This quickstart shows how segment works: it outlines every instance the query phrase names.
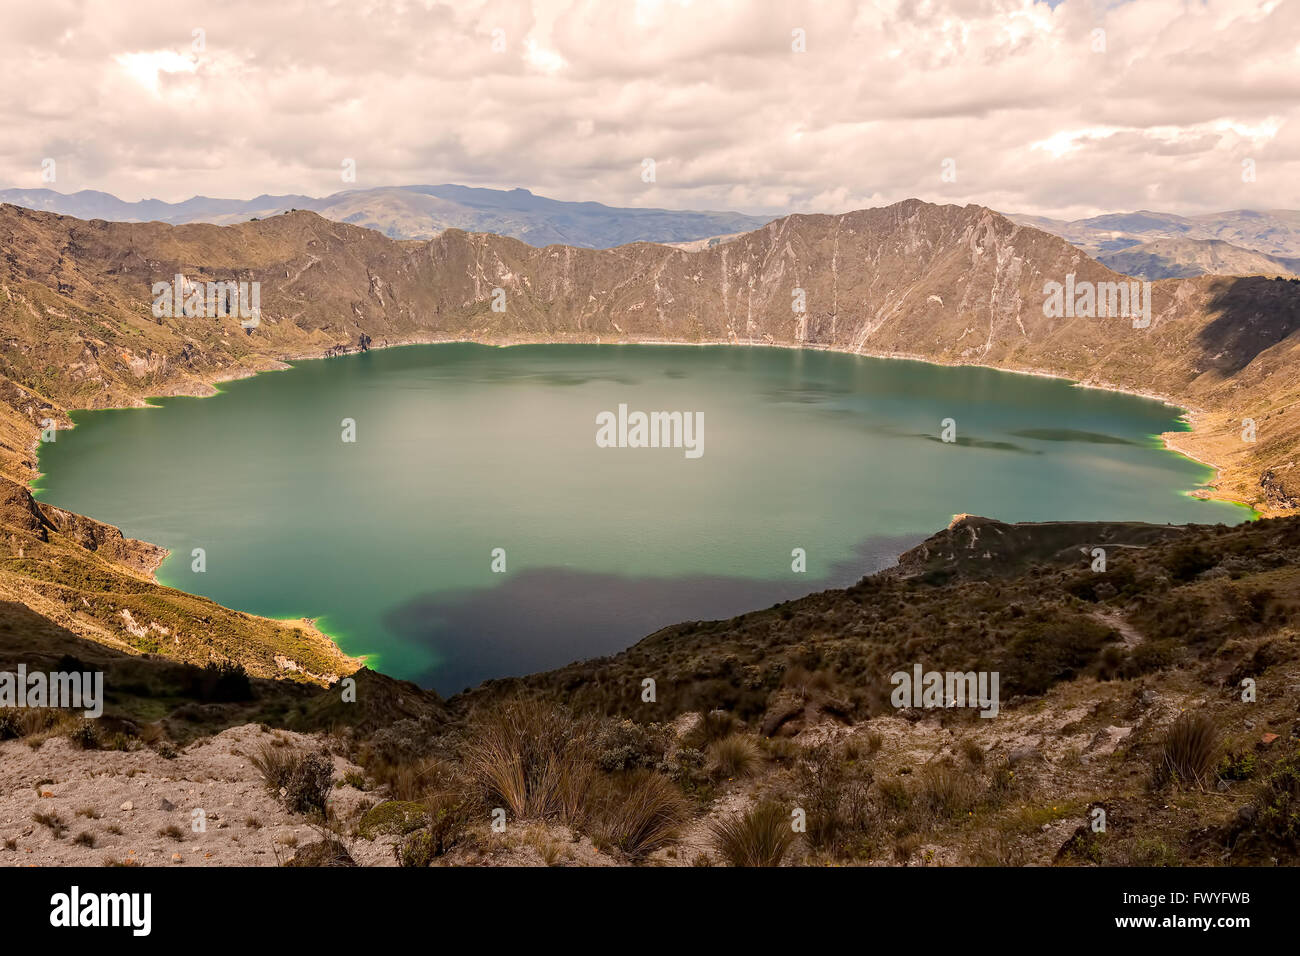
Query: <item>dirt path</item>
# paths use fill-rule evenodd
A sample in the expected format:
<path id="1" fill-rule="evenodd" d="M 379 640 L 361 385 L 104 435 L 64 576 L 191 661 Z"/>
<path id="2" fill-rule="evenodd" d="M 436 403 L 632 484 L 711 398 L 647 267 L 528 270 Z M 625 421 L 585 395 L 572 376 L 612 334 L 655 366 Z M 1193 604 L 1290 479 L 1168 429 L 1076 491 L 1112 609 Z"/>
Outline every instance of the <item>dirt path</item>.
<path id="1" fill-rule="evenodd" d="M 1105 626 L 1112 628 L 1120 634 L 1125 647 L 1129 649 L 1135 648 L 1145 642 L 1145 637 L 1139 632 L 1118 612 L 1110 610 L 1095 609 L 1090 612 L 1092 617 Z"/>

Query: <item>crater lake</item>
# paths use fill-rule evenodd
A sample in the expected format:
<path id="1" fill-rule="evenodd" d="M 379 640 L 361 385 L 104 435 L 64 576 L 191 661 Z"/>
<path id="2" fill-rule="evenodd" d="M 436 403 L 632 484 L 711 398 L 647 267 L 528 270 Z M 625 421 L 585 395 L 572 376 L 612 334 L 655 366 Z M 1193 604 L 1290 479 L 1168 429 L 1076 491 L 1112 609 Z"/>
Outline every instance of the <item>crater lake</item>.
<path id="1" fill-rule="evenodd" d="M 291 368 L 224 383 L 216 396 L 159 398 L 150 408 L 75 412 L 75 427 L 40 448 L 40 499 L 102 520 L 172 551 L 157 573 L 159 581 L 244 611 L 276 618 L 311 618 L 349 654 L 364 655 L 376 669 L 451 694 L 487 678 L 523 674 L 618 651 L 662 626 L 688 620 L 724 618 L 829 587 L 845 586 L 882 567 L 963 512 L 1009 521 L 1096 520 L 1236 524 L 1252 511 L 1190 495 L 1213 471 L 1164 448 L 1158 434 L 1185 428 L 1178 408 L 1131 395 L 1081 388 L 1059 379 L 816 351 L 728 346 L 537 345 L 508 347 L 447 344 L 410 346 L 292 364 Z M 700 453 L 597 441 L 599 416 L 620 410 L 679 411 L 701 425 Z"/>

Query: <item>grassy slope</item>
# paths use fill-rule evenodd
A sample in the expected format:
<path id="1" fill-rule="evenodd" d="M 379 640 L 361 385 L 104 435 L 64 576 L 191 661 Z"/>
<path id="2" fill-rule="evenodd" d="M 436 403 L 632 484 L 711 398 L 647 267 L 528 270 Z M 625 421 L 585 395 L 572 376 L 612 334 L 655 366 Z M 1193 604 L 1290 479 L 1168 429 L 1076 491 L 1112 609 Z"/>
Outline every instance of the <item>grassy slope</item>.
<path id="1" fill-rule="evenodd" d="M 920 662 L 939 670 L 1001 670 L 1003 698 L 1039 695 L 1060 681 L 1080 677 L 1135 676 L 1177 661 L 1206 665 L 1230 642 L 1289 627 L 1300 618 L 1300 520 L 1269 519 L 1233 528 L 1090 523 L 1007 524 L 980 518 L 963 518 L 902 558 L 899 566 L 847 589 L 826 591 L 724 621 L 689 622 L 665 628 L 618 654 L 523 678 L 492 681 L 454 701 L 466 705 L 522 692 L 566 698 L 580 709 L 627 716 L 644 716 L 640 681 L 653 676 L 657 684 L 656 719 L 670 719 L 685 711 L 724 708 L 750 720 L 770 721 L 782 715 L 786 674 L 793 669 L 824 674 L 825 696 L 834 711 L 855 720 L 888 712 L 888 674 Z M 1124 642 L 1118 622 L 1137 628 L 1145 638 L 1134 647 Z M 1107 550 L 1107 572 L 1092 572 L 1091 548 Z"/>
<path id="2" fill-rule="evenodd" d="M 116 529 L 34 501 L 26 489 L 0 477 L 0 597 L 24 604 L 83 636 L 130 653 L 160 654 L 193 664 L 230 660 L 241 664 L 252 676 L 332 681 L 357 669 L 359 662 L 342 654 L 328 638 L 303 623 L 273 621 L 227 609 L 212 601 L 156 584 L 150 575 L 163 556 L 161 548 L 124 538 Z"/>
<path id="3" fill-rule="evenodd" d="M 0 668 L 20 659 L 48 669 L 65 653 L 108 671 L 116 725 L 147 740 L 158 731 L 177 741 L 251 719 L 304 730 L 354 726 L 359 732 L 331 743 L 365 768 L 366 807 L 391 799 L 416 801 L 330 822 L 343 841 L 364 840 L 367 823 L 405 805 L 416 818 L 405 834 L 409 861 L 626 863 L 650 860 L 665 865 L 730 859 L 712 830 L 768 800 L 778 805 L 783 828 L 792 806 L 807 809 L 810 829 L 784 851 L 787 862 L 1155 865 L 1296 862 L 1300 842 L 1300 518 L 1269 519 L 1232 528 L 1070 523 L 1010 525 L 964 516 L 882 572 L 846 589 L 828 591 L 725 621 L 687 623 L 662 630 L 620 654 L 517 680 L 491 682 L 442 706 L 432 695 L 363 672 L 359 706 L 341 703 L 334 691 L 255 680 L 253 701 L 214 701 L 192 667 L 123 653 L 81 639 L 16 603 L 0 603 Z M 932 669 L 997 669 L 1002 675 L 1000 714 L 989 721 L 963 710 L 893 709 L 888 674 L 916 664 Z M 1157 771 L 1173 727 L 1188 712 L 1209 717 L 1208 779 L 1201 785 Z M 494 835 L 485 822 L 491 807 L 509 806 L 507 833 Z M 1107 814 L 1107 831 L 1097 835 L 1087 824 L 1099 806 Z M 1095 546 L 1108 552 L 1105 572 L 1091 570 Z M 657 701 L 642 700 L 644 678 L 656 679 Z M 1257 700 L 1240 698 L 1245 678 L 1257 682 Z M 35 729 L 32 744 L 48 735 L 73 728 Z M 697 714 L 723 708 L 725 719 Z"/>

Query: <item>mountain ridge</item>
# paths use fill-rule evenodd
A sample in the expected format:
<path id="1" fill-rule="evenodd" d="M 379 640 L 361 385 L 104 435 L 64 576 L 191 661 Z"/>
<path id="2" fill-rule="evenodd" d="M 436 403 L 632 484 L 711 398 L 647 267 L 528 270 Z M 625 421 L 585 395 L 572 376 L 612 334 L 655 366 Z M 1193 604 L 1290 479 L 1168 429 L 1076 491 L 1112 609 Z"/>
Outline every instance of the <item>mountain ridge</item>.
<path id="1" fill-rule="evenodd" d="M 1269 509 L 1295 507 L 1294 449 L 1300 435 L 1297 386 L 1285 372 L 1300 348 L 1300 287 L 1268 280 L 1201 277 L 1153 282 L 1151 327 L 1136 331 L 1127 320 L 1046 317 L 1043 286 L 1071 275 L 1094 284 L 1126 281 L 1067 242 L 979 206 L 941 206 L 910 200 L 887 207 L 841 214 L 793 214 L 721 244 L 692 252 L 644 242 L 601 251 L 565 246 L 532 247 L 517 239 L 451 229 L 430 240 L 396 240 L 303 210 L 233 227 L 89 222 L 7 206 L 0 207 L 0 246 L 6 254 L 0 328 L 8 336 L 0 373 L 23 395 L 0 406 L 0 439 L 9 420 L 0 466 L 13 477 L 30 474 L 35 463 L 19 449 L 28 443 L 42 402 L 65 422 L 67 408 L 133 404 L 148 394 L 205 393 L 217 379 L 277 367 L 283 360 L 372 345 L 459 339 L 490 343 L 675 341 L 798 346 L 1044 373 L 1160 397 L 1194 409 L 1195 432 L 1172 436 L 1182 450 L 1224 468 L 1217 493 Z M 239 279 L 261 282 L 263 322 L 250 336 L 232 319 L 153 318 L 150 287 L 179 273 L 196 280 Z M 1261 422 L 1260 439 L 1251 446 L 1235 435 L 1246 417 Z M 793 290 L 802 289 L 805 312 L 793 311 Z M 492 310 L 494 290 L 501 288 L 505 312 Z"/>
<path id="2" fill-rule="evenodd" d="M 428 239 L 451 227 L 507 235 L 538 245 L 561 242 L 582 247 L 605 248 L 637 240 L 668 242 L 692 241 L 759 227 L 769 218 L 719 210 L 672 210 L 649 207 L 613 207 L 591 201 L 573 202 L 549 199 L 522 188 L 503 190 L 445 184 L 346 189 L 320 198 L 297 194 L 261 195 L 247 201 L 197 196 L 175 203 L 154 199 L 127 202 L 105 192 L 87 190 L 66 194 L 43 188 L 0 190 L 0 201 L 81 219 L 132 222 L 157 221 L 177 225 L 199 222 L 226 225 L 277 215 L 289 210 L 306 209 L 326 218 L 374 229 L 393 239 Z"/>
<path id="3" fill-rule="evenodd" d="M 1039 228 L 1066 239 L 1093 256 L 1118 252 L 1133 246 L 1159 239 L 1222 240 L 1242 249 L 1284 258 L 1300 256 L 1300 211 L 1281 209 L 1238 209 L 1187 216 L 1141 209 L 1131 213 L 1112 213 L 1076 220 L 1064 220 L 1021 214 L 1007 214 L 1014 221 Z"/>
<path id="4" fill-rule="evenodd" d="M 1157 239 L 1099 255 L 1097 260 L 1121 273 L 1148 279 L 1192 277 L 1198 275 L 1221 275 L 1244 276 L 1256 275 L 1293 277 L 1300 274 L 1300 257 L 1282 257 L 1246 249 L 1218 239 Z"/>

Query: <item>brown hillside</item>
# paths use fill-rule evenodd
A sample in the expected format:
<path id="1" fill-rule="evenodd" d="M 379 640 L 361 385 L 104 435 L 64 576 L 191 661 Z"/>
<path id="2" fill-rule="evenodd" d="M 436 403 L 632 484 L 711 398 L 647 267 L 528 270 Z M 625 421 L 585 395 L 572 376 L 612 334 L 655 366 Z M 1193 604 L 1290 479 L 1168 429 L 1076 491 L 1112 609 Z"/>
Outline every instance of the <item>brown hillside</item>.
<path id="1" fill-rule="evenodd" d="M 1050 373 L 1170 398 L 1199 410 L 1195 434 L 1176 438 L 1188 452 L 1226 468 L 1219 491 L 1277 514 L 1293 509 L 1300 493 L 1293 470 L 1300 425 L 1295 367 L 1300 321 L 1300 283 L 1206 277 L 1155 282 L 1152 326 L 1134 330 L 1126 319 L 1048 318 L 1043 315 L 1043 285 L 1073 272 L 1079 280 L 1115 281 L 1121 278 L 1064 241 L 980 207 L 937 206 L 914 201 L 841 215 L 794 215 L 718 246 L 693 253 L 645 242 L 608 250 L 528 246 L 516 240 L 452 230 L 430 241 L 399 241 L 302 211 L 230 227 L 89 222 L 7 206 L 0 207 L 0 241 L 6 260 L 0 279 L 0 327 L 5 341 L 0 370 L 0 432 L 6 474 L 29 477 L 34 424 L 50 410 L 131 403 L 148 394 L 203 391 L 213 381 L 370 338 L 375 345 L 462 338 L 495 343 L 531 341 L 671 341 L 795 345 Z M 262 324 L 247 336 L 235 318 L 153 318 L 151 285 L 179 273 L 194 281 L 243 279 L 262 283 Z M 1258 441 L 1250 446 L 1239 437 L 1243 417 L 1257 420 Z M 801 317 L 790 308 L 794 289 L 804 289 L 808 311 Z M 490 309 L 495 288 L 505 290 L 505 312 Z"/>

